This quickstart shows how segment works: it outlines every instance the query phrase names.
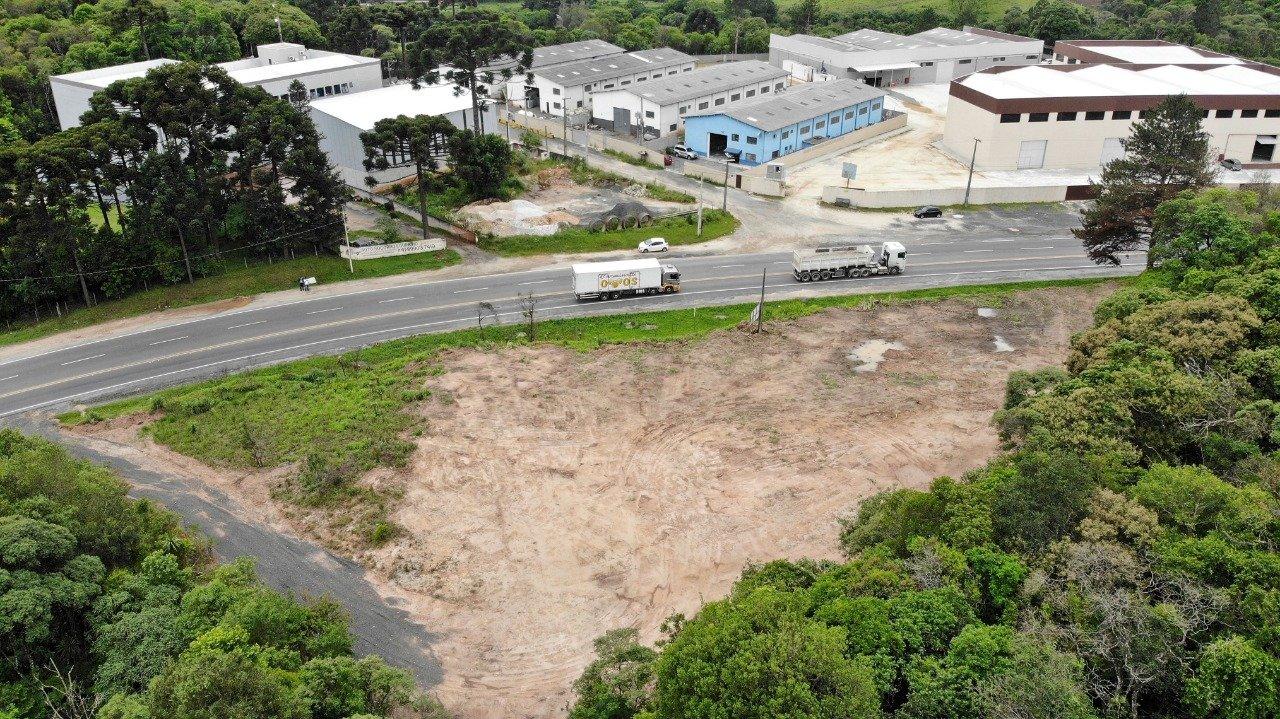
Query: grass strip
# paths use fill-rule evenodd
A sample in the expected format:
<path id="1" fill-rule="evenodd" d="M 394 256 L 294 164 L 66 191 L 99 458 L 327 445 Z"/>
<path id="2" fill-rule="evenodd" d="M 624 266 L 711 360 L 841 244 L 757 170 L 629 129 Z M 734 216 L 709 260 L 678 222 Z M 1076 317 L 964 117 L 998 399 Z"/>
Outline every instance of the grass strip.
<path id="1" fill-rule="evenodd" d="M 641 240 L 657 236 L 666 238 L 671 246 L 698 244 L 720 238 L 736 230 L 740 222 L 730 214 L 716 210 L 704 210 L 703 235 L 697 236 L 696 217 L 692 215 L 663 219 L 649 226 L 609 231 L 595 231 L 579 227 L 565 228 L 549 236 L 523 235 L 480 239 L 479 246 L 483 249 L 503 256 L 525 256 L 542 254 L 596 252 L 616 250 L 634 250 Z"/>

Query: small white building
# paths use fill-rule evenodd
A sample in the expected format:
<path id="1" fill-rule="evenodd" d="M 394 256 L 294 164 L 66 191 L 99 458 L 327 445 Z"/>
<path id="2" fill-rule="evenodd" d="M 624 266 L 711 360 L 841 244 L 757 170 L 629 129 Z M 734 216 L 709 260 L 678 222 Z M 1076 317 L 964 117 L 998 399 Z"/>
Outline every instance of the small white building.
<path id="1" fill-rule="evenodd" d="M 399 116 L 436 115 L 445 117 L 461 130 L 471 128 L 471 94 L 464 90 L 459 94 L 456 87 L 451 84 L 424 85 L 415 90 L 408 82 L 356 94 L 322 98 L 310 102 L 310 115 L 321 137 L 320 146 L 348 183 L 363 186 L 363 178 L 371 174 L 362 168 L 365 157 L 360 135 L 372 129 L 379 120 Z M 398 170 L 393 167 L 380 180 L 396 179 L 407 174 L 403 169 Z M 491 106 L 485 110 L 487 127 L 497 127 Z"/>
<path id="2" fill-rule="evenodd" d="M 242 84 L 260 87 L 273 96 L 287 98 L 288 88 L 294 79 L 300 80 L 307 88 L 311 98 L 377 89 L 382 83 L 380 59 L 312 49 L 293 43 L 272 43 L 258 46 L 257 56 L 219 64 L 234 79 Z M 161 58 L 50 77 L 51 90 L 62 130 L 78 126 L 80 118 L 89 107 L 89 101 L 93 94 L 120 80 L 143 76 L 153 68 L 178 62 L 170 59 Z"/>
<path id="3" fill-rule="evenodd" d="M 594 91 L 591 101 L 593 123 L 625 133 L 643 125 L 646 130 L 665 135 L 682 130 L 686 114 L 713 111 L 717 108 L 782 92 L 787 86 L 789 72 L 763 61 L 752 60 L 719 64 L 623 88 Z"/>
<path id="4" fill-rule="evenodd" d="M 1045 44 L 1041 40 L 975 27 L 965 27 L 962 31 L 938 28 L 907 36 L 875 30 L 865 29 L 830 38 L 799 34 L 787 36 L 770 35 L 770 62 L 781 67 L 787 62 L 803 64 L 835 77 L 860 79 L 873 86 L 944 82 L 993 66 L 1038 64 L 1041 60 Z"/>
<path id="5" fill-rule="evenodd" d="M 995 68 L 968 76 L 951 84 L 942 148 L 966 164 L 973 156 L 976 168 L 994 170 L 1031 169 L 1094 169 L 1124 154 L 1121 142 L 1131 134 L 1131 127 L 1147 110 L 1171 95 L 1187 93 L 1202 109 L 1203 129 L 1209 134 L 1212 157 L 1235 159 L 1247 166 L 1268 167 L 1280 161 L 1275 149 L 1280 131 L 1280 68 L 1258 63 L 1233 64 L 1062 64 L 1015 68 Z"/>
<path id="6" fill-rule="evenodd" d="M 592 93 L 617 88 L 622 88 L 694 70 L 694 58 L 671 48 L 658 48 L 553 65 L 532 71 L 532 85 L 523 78 L 508 88 L 509 98 L 515 105 L 539 110 L 552 115 L 563 115 L 567 107 L 570 113 L 590 110 L 590 97 Z"/>

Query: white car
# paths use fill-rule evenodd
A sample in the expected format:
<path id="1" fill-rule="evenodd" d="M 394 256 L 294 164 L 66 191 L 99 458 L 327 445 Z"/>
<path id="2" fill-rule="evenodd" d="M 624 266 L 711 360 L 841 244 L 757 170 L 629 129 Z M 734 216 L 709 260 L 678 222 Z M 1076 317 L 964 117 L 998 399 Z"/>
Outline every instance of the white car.
<path id="1" fill-rule="evenodd" d="M 698 157 L 697 153 L 693 151 L 684 144 L 677 144 L 672 149 L 671 154 L 684 159 L 696 160 Z"/>
<path id="2" fill-rule="evenodd" d="M 657 252 L 666 252 L 669 248 L 668 242 L 664 238 L 658 237 L 654 237 L 641 241 L 638 246 L 638 251 L 642 253 Z"/>

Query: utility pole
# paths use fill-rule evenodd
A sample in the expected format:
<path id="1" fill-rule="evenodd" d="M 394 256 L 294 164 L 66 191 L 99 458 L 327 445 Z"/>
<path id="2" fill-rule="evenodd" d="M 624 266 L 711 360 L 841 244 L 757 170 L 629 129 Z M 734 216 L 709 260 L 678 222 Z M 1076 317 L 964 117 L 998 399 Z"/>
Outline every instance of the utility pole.
<path id="1" fill-rule="evenodd" d="M 975 138 L 969 166 L 963 205 L 967 206 L 969 204 L 970 194 L 976 156 L 976 151 L 981 139 Z"/>
<path id="2" fill-rule="evenodd" d="M 762 278 L 760 298 L 758 305 L 756 333 L 760 333 L 762 329 L 763 314 L 766 282 L 767 268 L 762 268 Z"/>
<path id="3" fill-rule="evenodd" d="M 699 188 L 697 198 L 698 205 L 697 210 L 697 236 L 701 238 L 703 225 L 703 178 L 699 175 Z"/>
<path id="4" fill-rule="evenodd" d="M 569 152 L 567 132 L 568 131 L 567 116 L 567 101 L 563 103 L 562 109 L 563 127 L 562 133 L 563 151 L 566 159 L 569 159 Z"/>
<path id="5" fill-rule="evenodd" d="M 722 211 L 727 211 L 727 200 L 729 176 L 730 162 L 726 159 L 725 165 L 725 169 L 722 204 Z"/>
<path id="6" fill-rule="evenodd" d="M 185 237 L 182 230 L 182 221 L 180 220 L 174 222 L 179 238 L 184 262 L 189 284 L 193 284 L 194 281 L 188 254 L 187 245 L 185 241 Z"/>
<path id="7" fill-rule="evenodd" d="M 349 272 L 354 274 L 354 269 L 350 246 L 345 201 L 342 208 L 342 214 L 344 237 L 344 242 L 347 252 L 347 256 L 349 267 Z"/>

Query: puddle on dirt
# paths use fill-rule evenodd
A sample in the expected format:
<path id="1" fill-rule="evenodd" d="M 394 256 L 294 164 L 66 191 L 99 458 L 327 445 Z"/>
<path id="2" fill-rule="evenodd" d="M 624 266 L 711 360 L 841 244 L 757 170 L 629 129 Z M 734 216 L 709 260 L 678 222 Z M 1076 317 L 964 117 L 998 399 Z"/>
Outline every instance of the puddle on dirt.
<path id="1" fill-rule="evenodd" d="M 998 335 L 993 336 L 993 341 L 996 352 L 1012 352 L 1016 349 L 1002 337 Z"/>
<path id="2" fill-rule="evenodd" d="M 891 350 L 903 351 L 906 347 L 900 343 L 879 339 L 874 339 L 863 342 L 846 357 L 854 364 L 854 371 L 861 372 L 871 372 L 877 370 L 886 353 Z"/>
<path id="3" fill-rule="evenodd" d="M 995 308 L 979 307 L 977 310 L 978 315 L 983 318 L 993 318 L 998 316 L 998 312 Z"/>

